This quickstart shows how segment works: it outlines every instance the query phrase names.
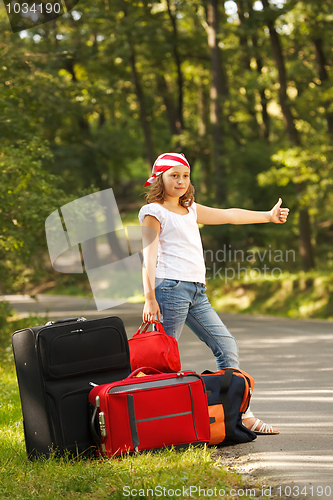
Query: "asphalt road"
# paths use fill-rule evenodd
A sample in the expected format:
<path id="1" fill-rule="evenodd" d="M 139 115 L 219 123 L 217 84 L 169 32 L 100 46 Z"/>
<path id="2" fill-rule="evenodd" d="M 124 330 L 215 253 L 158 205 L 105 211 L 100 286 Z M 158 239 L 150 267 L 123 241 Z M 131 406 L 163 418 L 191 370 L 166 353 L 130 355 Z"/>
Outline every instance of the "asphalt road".
<path id="1" fill-rule="evenodd" d="M 269 498 L 333 498 L 333 322 L 293 320 L 268 317 L 221 314 L 223 321 L 238 341 L 240 352 L 241 368 L 251 374 L 256 382 L 251 408 L 255 415 L 279 428 L 281 434 L 274 436 L 260 436 L 251 443 L 221 448 L 217 452 L 229 466 L 245 475 L 259 477 L 265 486 L 273 489 Z M 23 317 L 34 312 L 47 313 L 49 320 L 72 316 L 84 316 L 88 318 L 115 315 L 122 317 L 129 338 L 134 334 L 141 322 L 142 304 L 127 304 L 98 312 L 92 299 L 86 299 L 50 296 L 38 296 L 38 300 L 34 301 L 28 297 L 6 297 Z M 179 343 L 183 370 L 194 370 L 199 373 L 206 369 L 216 370 L 211 351 L 195 337 L 189 329 L 185 327 Z"/>

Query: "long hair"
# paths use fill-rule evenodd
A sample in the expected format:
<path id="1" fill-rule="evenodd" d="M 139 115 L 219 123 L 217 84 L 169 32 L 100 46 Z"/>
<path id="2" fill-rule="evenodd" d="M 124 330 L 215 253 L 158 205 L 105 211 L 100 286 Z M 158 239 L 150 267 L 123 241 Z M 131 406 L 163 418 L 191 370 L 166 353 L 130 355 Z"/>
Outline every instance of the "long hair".
<path id="1" fill-rule="evenodd" d="M 146 200 L 147 204 L 152 203 L 158 203 L 163 204 L 165 197 L 165 191 L 162 176 L 163 178 L 163 174 L 160 174 L 153 183 L 150 187 L 148 191 L 145 195 Z M 195 189 L 191 182 L 185 194 L 179 198 L 179 205 L 185 207 L 190 207 L 194 201 L 194 195 Z"/>

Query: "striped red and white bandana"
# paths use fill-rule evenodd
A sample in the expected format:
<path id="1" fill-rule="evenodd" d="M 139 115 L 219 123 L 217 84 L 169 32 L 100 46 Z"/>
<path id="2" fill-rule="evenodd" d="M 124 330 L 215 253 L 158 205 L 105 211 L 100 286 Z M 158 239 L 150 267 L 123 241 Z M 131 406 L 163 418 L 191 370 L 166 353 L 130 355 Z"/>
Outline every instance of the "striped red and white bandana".
<path id="1" fill-rule="evenodd" d="M 149 177 L 144 185 L 145 187 L 151 185 L 155 180 L 158 176 L 169 169 L 178 165 L 182 165 L 187 166 L 190 170 L 190 166 L 184 154 L 180 153 L 164 153 L 159 155 L 154 164 L 152 171 L 152 175 Z"/>

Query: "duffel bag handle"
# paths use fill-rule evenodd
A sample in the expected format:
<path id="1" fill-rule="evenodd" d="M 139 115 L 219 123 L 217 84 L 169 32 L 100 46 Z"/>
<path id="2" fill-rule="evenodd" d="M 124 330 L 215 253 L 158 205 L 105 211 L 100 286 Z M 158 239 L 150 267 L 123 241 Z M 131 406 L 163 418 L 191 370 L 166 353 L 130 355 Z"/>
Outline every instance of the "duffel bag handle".
<path id="1" fill-rule="evenodd" d="M 153 321 L 152 323 L 147 322 L 143 322 L 137 331 L 133 336 L 139 335 L 146 332 L 148 329 L 150 325 L 152 325 L 156 326 L 157 330 L 157 331 L 164 332 L 164 330 L 161 322 L 157 321 Z"/>
<path id="2" fill-rule="evenodd" d="M 68 323 L 77 322 L 86 321 L 86 318 L 82 317 L 72 317 L 70 318 L 66 318 L 53 321 L 50 321 L 45 324 L 45 326 L 49 326 L 57 324 Z"/>
<path id="3" fill-rule="evenodd" d="M 162 374 L 162 372 L 152 367 L 142 367 L 138 368 L 128 375 L 126 378 L 132 378 L 137 376 L 137 374 L 141 372 L 145 374 L 145 375 L 158 374 Z"/>

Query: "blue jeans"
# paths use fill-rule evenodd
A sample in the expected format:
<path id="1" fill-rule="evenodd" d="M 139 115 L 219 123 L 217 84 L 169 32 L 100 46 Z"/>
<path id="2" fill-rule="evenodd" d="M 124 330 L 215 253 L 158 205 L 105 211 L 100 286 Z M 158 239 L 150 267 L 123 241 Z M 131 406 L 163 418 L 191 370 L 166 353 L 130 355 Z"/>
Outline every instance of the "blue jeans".
<path id="1" fill-rule="evenodd" d="M 156 278 L 155 287 L 156 298 L 160 308 L 161 314 L 161 319 L 165 332 L 178 340 L 185 324 L 190 328 L 201 341 L 205 342 L 212 351 L 215 356 L 218 370 L 223 369 L 229 366 L 236 368 L 239 367 L 237 343 L 211 305 L 206 295 L 206 287 L 202 284 L 177 280 Z"/>

